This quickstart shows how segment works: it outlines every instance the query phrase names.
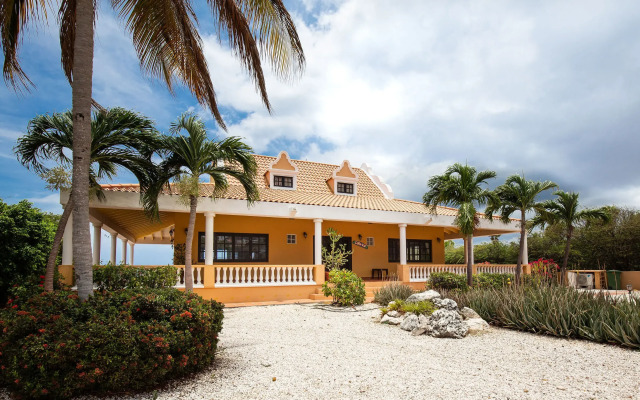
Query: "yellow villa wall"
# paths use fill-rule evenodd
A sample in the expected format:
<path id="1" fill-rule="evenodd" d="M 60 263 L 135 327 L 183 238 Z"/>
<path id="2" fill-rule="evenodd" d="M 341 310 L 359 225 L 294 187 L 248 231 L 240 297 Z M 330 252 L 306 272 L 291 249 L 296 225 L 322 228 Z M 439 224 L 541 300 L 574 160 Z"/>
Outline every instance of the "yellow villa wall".
<path id="1" fill-rule="evenodd" d="M 214 221 L 214 232 L 269 234 L 269 261 L 265 263 L 250 263 L 255 265 L 266 264 L 286 265 L 299 264 L 313 264 L 313 248 L 314 222 L 309 220 L 216 215 Z M 336 229 L 338 233 L 349 236 L 354 240 L 358 240 L 358 234 L 362 235 L 362 242 L 366 242 L 366 237 L 374 237 L 375 244 L 366 249 L 353 245 L 353 271 L 360 277 L 371 277 L 371 268 L 387 268 L 390 274 L 396 273 L 397 262 L 388 263 L 388 238 L 399 238 L 399 227 L 394 224 L 376 224 L 330 221 L 324 221 L 322 225 L 323 233 L 330 227 Z M 444 228 L 421 226 L 407 226 L 407 239 L 426 239 L 432 241 L 433 263 L 444 264 Z M 175 218 L 175 243 L 184 243 L 186 239 L 185 230 L 188 224 L 188 214 L 177 214 Z M 196 226 L 192 251 L 194 263 L 197 263 L 197 232 L 205 232 L 205 217 L 200 213 L 196 220 Z M 297 244 L 286 244 L 287 234 L 297 234 Z M 307 239 L 303 237 L 303 232 L 307 232 Z M 217 263 L 229 265 L 234 263 Z M 246 262 L 236 263 L 246 265 Z M 438 236 L 442 241 L 437 241 Z"/>

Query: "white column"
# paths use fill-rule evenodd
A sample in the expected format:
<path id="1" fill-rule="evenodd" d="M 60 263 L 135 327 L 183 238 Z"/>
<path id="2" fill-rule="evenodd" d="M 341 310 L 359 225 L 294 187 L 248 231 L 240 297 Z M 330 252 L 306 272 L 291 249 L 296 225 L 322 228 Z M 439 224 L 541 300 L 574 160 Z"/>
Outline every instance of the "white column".
<path id="1" fill-rule="evenodd" d="M 134 266 L 134 249 L 135 243 L 133 242 L 129 242 L 130 258 L 130 265 Z"/>
<path id="2" fill-rule="evenodd" d="M 92 250 L 93 252 L 93 265 L 99 265 L 100 263 L 101 238 L 102 223 L 94 223 L 93 226 L 93 246 Z"/>
<path id="3" fill-rule="evenodd" d="M 122 252 L 121 257 L 122 255 L 121 262 L 122 264 L 126 264 L 127 260 L 127 245 L 128 241 L 126 238 L 122 237 L 121 240 L 121 244 Z"/>
<path id="4" fill-rule="evenodd" d="M 314 265 L 322 265 L 322 225 L 323 219 L 314 219 L 313 221 L 315 225 L 314 228 Z"/>
<path id="5" fill-rule="evenodd" d="M 212 265 L 213 263 L 214 234 L 214 219 L 215 213 L 211 212 L 205 212 L 205 265 Z"/>
<path id="6" fill-rule="evenodd" d="M 73 265 L 73 239 L 72 235 L 73 227 L 73 218 L 71 213 L 68 219 L 63 236 L 63 244 L 62 265 Z"/>
<path id="7" fill-rule="evenodd" d="M 117 234 L 113 233 L 111 233 L 111 239 L 110 258 L 110 262 L 113 266 L 114 265 L 116 264 L 116 260 L 117 240 Z"/>
<path id="8" fill-rule="evenodd" d="M 405 265 L 407 264 L 407 260 L 406 237 L 406 230 L 407 224 L 399 224 L 399 232 L 400 250 L 399 248 L 400 254 L 400 263 L 401 265 Z"/>

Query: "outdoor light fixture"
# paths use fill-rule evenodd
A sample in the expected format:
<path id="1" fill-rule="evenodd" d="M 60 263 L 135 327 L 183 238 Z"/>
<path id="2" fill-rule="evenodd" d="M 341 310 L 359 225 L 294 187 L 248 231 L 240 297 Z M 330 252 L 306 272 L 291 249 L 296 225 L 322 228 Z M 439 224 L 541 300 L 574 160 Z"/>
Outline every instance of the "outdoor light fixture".
<path id="1" fill-rule="evenodd" d="M 303 232 L 303 237 L 306 239 L 308 235 L 307 236 L 307 232 Z"/>
<path id="2" fill-rule="evenodd" d="M 358 239 L 361 240 L 362 240 L 362 235 L 360 234 L 358 234 Z"/>
<path id="3" fill-rule="evenodd" d="M 632 291 L 632 286 L 631 284 L 627 284 L 626 287 L 630 295 L 631 295 Z"/>
<path id="4" fill-rule="evenodd" d="M 188 228 L 186 228 L 184 229 L 185 235 L 188 233 Z"/>
<path id="5" fill-rule="evenodd" d="M 441 242 L 441 238 L 439 237 L 437 237 L 437 242 L 440 243 Z"/>

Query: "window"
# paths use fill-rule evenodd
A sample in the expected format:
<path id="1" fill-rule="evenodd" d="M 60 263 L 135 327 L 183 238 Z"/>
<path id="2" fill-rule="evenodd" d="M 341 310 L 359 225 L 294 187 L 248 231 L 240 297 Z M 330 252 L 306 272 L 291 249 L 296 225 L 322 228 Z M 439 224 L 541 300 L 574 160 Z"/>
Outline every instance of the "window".
<path id="1" fill-rule="evenodd" d="M 287 234 L 287 244 L 296 244 L 297 240 L 296 234 Z"/>
<path id="2" fill-rule="evenodd" d="M 407 262 L 432 262 L 431 249 L 431 240 L 423 240 L 407 239 Z"/>
<path id="3" fill-rule="evenodd" d="M 432 262 L 432 244 L 431 240 L 406 239 L 407 255 L 407 262 Z M 388 240 L 388 262 L 400 262 L 400 243 L 399 239 L 389 239 Z"/>
<path id="4" fill-rule="evenodd" d="M 374 238 L 372 237 L 368 237 L 367 236 L 366 241 L 367 246 L 374 246 Z"/>
<path id="5" fill-rule="evenodd" d="M 274 175 L 274 186 L 276 187 L 280 187 L 293 188 L 293 177 L 287 176 L 280 176 Z"/>
<path id="6" fill-rule="evenodd" d="M 338 182 L 337 185 L 337 192 L 340 193 L 349 194 L 353 194 L 354 192 L 354 184 L 346 183 L 342 182 Z"/>
<path id="7" fill-rule="evenodd" d="M 214 260 L 224 262 L 268 262 L 268 234 L 225 233 L 214 233 Z M 200 231 L 198 243 L 198 261 L 204 261 L 205 251 L 205 233 Z"/>
<path id="8" fill-rule="evenodd" d="M 389 238 L 388 241 L 388 261 L 391 262 L 398 262 L 400 261 L 399 250 L 400 246 L 399 243 L 399 239 L 395 239 Z"/>

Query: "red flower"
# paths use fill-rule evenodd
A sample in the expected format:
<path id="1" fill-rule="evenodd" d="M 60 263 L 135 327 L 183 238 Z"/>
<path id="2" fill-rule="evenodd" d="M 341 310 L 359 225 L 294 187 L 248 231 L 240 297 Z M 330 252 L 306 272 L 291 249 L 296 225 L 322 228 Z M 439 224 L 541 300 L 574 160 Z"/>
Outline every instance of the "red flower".
<path id="1" fill-rule="evenodd" d="M 14 382 L 15 384 L 19 384 L 20 380 L 19 379 L 15 379 Z"/>
<path id="2" fill-rule="evenodd" d="M 41 279 L 45 279 L 45 276 L 44 275 L 40 275 L 40 276 Z"/>

